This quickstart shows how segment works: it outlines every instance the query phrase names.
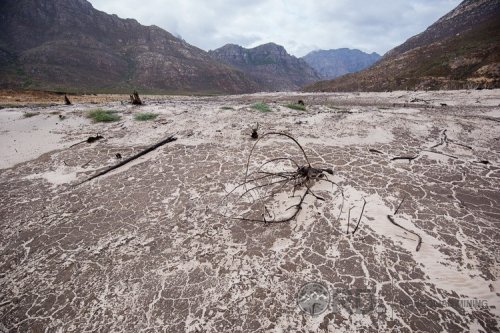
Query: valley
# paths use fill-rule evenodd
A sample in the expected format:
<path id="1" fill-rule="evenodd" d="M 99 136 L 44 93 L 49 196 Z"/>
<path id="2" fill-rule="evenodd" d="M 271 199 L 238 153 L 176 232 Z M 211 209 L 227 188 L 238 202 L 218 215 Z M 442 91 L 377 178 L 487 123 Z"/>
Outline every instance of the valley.
<path id="1" fill-rule="evenodd" d="M 498 90 L 466 91 L 366 93 L 269 93 L 211 96 L 142 96 L 145 106 L 131 106 L 126 95 L 70 96 L 74 105 L 66 106 L 51 94 L 0 111 L 1 154 L 0 191 L 2 226 L 0 233 L 0 331 L 151 331 L 192 332 L 251 331 L 259 332 L 320 331 L 497 331 L 500 312 L 499 257 L 500 97 Z M 296 218 L 284 223 L 246 221 L 237 218 L 261 218 L 268 210 L 274 217 L 296 203 L 301 192 L 268 184 L 247 197 L 231 191 L 244 181 L 246 165 L 252 173 L 270 159 L 287 157 L 302 165 L 306 163 L 299 148 L 288 138 L 263 134 L 271 132 L 289 133 L 303 148 L 312 166 L 333 169 L 329 179 L 337 185 L 311 180 L 311 191 L 322 200 L 307 195 Z M 299 289 L 308 282 L 318 282 L 330 292 L 326 309 L 313 317 L 297 306 Z M 80 182 L 173 134 L 177 139 L 112 172 L 78 186 Z M 111 122 L 94 122 L 88 116 L 98 108 L 120 117 Z M 276 161 L 267 165 L 268 172 L 293 172 L 296 167 L 289 163 Z M 249 163 L 248 156 L 256 142 L 251 137 L 251 130 L 259 122 L 260 140 Z M 137 114 L 155 114 L 151 120 L 139 121 Z M 299 99 L 305 103 L 305 111 L 292 109 Z M 83 141 L 98 134 L 104 139 L 89 143 Z"/>

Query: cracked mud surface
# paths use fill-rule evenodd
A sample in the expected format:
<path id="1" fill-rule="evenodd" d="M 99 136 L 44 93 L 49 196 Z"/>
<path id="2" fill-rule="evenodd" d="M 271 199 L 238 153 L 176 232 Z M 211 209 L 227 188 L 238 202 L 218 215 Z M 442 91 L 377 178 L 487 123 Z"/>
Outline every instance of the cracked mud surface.
<path id="1" fill-rule="evenodd" d="M 20 109 L 2 109 L 2 142 L 5 156 L 12 156 L 0 171 L 0 331 L 27 332 L 270 332 L 499 332 L 500 310 L 500 122 L 500 91 L 475 92 L 398 92 L 383 94 L 270 94 L 211 97 L 145 97 L 146 106 L 134 107 L 111 101 L 98 106 L 122 112 L 121 122 L 94 125 L 82 116 L 97 105 L 53 106 L 36 110 L 41 114 L 25 120 Z M 243 181 L 248 154 L 254 142 L 250 138 L 251 126 L 259 122 L 259 132 L 280 131 L 292 134 L 304 147 L 313 165 L 333 168 L 335 181 L 344 189 L 344 207 L 336 193 L 318 182 L 313 188 L 327 200 L 307 199 L 297 218 L 289 223 L 267 225 L 224 218 L 221 214 L 225 193 Z M 297 305 L 297 292 L 307 282 L 321 282 L 333 296 L 355 290 L 369 290 L 371 306 L 357 306 L 353 299 L 332 301 L 326 311 L 316 316 L 307 315 Z M 67 116 L 50 145 L 26 155 L 19 165 L 12 148 L 30 146 L 29 136 L 18 134 L 8 124 L 36 121 L 41 132 L 45 122 L 58 122 L 54 110 Z M 117 162 L 116 152 L 126 158 L 175 132 L 178 139 L 128 165 L 81 186 L 72 185 Z M 255 165 L 271 157 L 289 156 L 300 159 L 299 151 L 285 140 L 267 137 L 256 152 Z M 135 122 L 132 115 L 140 110 L 160 113 L 155 121 Z M 416 252 L 416 236 L 391 224 L 386 215 L 393 215 L 396 222 L 422 237 L 421 249 Z M 265 114 L 250 108 L 254 101 L 268 101 L 273 111 Z M 268 200 L 276 205 L 287 205 L 294 200 L 289 192 Z M 364 199 L 367 203 L 357 233 L 347 235 L 347 227 L 356 224 Z M 288 109 L 282 105 L 301 99 L 306 102 L 307 112 Z M 99 132 L 106 138 L 94 143 L 67 147 Z M 240 202 L 235 208 L 259 216 L 250 203 Z M 427 103 L 409 103 L 416 96 Z M 411 160 L 391 160 L 398 157 L 417 157 Z M 17 138 L 16 145 L 6 141 Z M 397 214 L 393 213 L 404 198 Z"/>

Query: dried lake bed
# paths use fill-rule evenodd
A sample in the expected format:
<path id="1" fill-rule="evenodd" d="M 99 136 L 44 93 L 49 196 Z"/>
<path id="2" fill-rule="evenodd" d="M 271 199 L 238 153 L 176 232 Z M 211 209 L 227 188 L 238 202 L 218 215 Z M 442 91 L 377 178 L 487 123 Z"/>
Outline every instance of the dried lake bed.
<path id="1" fill-rule="evenodd" d="M 363 93 L 276 93 L 205 97 L 183 96 L 143 96 L 144 106 L 128 105 L 126 96 L 75 97 L 72 106 L 36 104 L 36 99 L 23 106 L 15 105 L 0 110 L 0 224 L 0 332 L 125 332 L 443 332 L 494 332 L 500 330 L 500 90 L 472 91 Z M 228 218 L 228 208 L 233 216 L 260 216 L 251 201 L 243 198 L 233 205 L 227 202 L 227 193 L 243 182 L 249 154 L 255 142 L 249 135 L 258 122 L 260 135 L 269 132 L 289 133 L 301 144 L 313 166 L 332 169 L 335 188 L 317 182 L 311 187 L 323 200 L 308 196 L 295 220 L 277 225 Z M 304 162 L 299 148 L 284 137 L 268 136 L 259 141 L 249 167 L 254 169 L 269 159 L 284 157 Z M 92 175 L 127 158 L 172 134 L 178 139 L 122 167 L 86 183 L 74 186 Z M 326 299 L 312 293 L 305 295 L 324 308 L 310 315 L 301 308 L 301 288 L 312 281 L 327 289 Z M 86 115 L 96 108 L 115 111 L 122 119 L 107 123 L 93 123 Z M 265 199 L 266 207 L 287 207 L 296 202 L 290 190 Z M 152 112 L 158 116 L 151 121 L 136 121 L 135 113 Z M 285 105 L 304 100 L 306 111 L 290 109 Z M 257 102 L 266 102 L 271 112 L 262 112 L 252 107 Z M 76 144 L 98 134 L 105 138 L 91 143 Z"/>

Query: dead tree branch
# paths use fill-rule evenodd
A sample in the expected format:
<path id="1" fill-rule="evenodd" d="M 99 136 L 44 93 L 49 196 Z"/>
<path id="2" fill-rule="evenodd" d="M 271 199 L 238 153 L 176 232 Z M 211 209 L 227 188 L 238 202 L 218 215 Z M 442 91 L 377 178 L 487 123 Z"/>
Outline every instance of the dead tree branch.
<path id="1" fill-rule="evenodd" d="M 420 250 L 422 242 L 422 240 L 421 236 L 414 232 L 402 226 L 396 222 L 395 221 L 392 215 L 387 215 L 388 220 L 393 224 L 398 227 L 416 236 L 418 239 L 416 250 L 417 252 Z"/>
<path id="2" fill-rule="evenodd" d="M 106 169 L 75 185 L 78 186 L 82 184 L 90 181 L 106 174 L 121 167 L 138 158 L 162 146 L 166 144 L 178 140 L 172 135 L 167 138 L 153 145 L 126 159 L 117 164 Z"/>

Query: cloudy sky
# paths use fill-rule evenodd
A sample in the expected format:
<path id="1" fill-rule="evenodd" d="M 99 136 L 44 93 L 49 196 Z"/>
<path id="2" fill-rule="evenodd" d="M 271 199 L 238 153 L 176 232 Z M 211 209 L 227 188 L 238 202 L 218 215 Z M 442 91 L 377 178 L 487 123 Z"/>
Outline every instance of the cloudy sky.
<path id="1" fill-rule="evenodd" d="M 133 18 L 146 25 L 156 25 L 184 39 L 191 44 L 206 50 L 215 49 L 228 43 L 238 44 L 248 48 L 269 42 L 274 42 L 283 46 L 293 55 L 302 56 L 313 50 L 320 49 L 331 49 L 345 47 L 359 49 L 370 53 L 374 51 L 382 54 L 420 32 L 460 3 L 461 0 L 276 0 L 151 0 L 140 2 L 136 0 L 89 0 L 95 8 L 125 18 Z"/>

